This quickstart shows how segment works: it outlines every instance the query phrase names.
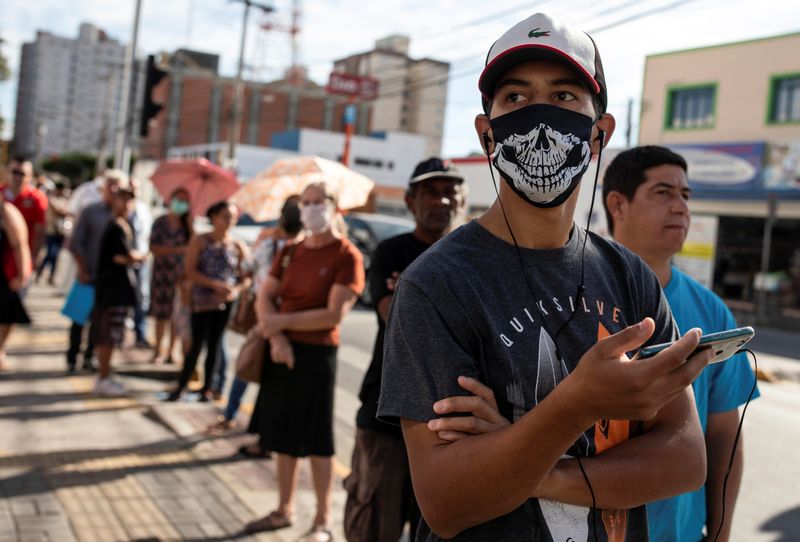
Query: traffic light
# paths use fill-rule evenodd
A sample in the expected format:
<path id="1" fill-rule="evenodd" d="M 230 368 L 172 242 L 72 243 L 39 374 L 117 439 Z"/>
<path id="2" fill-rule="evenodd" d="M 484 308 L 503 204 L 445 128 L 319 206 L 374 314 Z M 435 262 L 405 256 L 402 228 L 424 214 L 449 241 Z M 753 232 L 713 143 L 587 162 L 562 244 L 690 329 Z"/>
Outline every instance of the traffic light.
<path id="1" fill-rule="evenodd" d="M 162 109 L 163 105 L 153 101 L 152 93 L 154 89 L 163 78 L 167 75 L 166 71 L 159 68 L 156 63 L 154 55 L 149 55 L 147 60 L 144 93 L 144 100 L 142 109 L 140 129 L 140 134 L 143 138 L 148 135 L 149 123 Z"/>

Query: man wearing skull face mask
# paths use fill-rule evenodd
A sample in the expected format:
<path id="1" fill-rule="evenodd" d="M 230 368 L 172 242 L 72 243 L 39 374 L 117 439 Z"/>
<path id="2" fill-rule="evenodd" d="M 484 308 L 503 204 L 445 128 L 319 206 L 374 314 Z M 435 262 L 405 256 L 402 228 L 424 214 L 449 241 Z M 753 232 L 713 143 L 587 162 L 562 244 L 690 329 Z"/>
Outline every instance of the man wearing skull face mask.
<path id="1" fill-rule="evenodd" d="M 607 98 L 600 57 L 591 37 L 538 13 L 509 29 L 491 48 L 479 84 L 486 112 L 474 122 L 485 151 L 503 178 L 496 201 L 483 216 L 446 237 L 419 258 L 400 279 L 389 316 L 378 417 L 402 426 L 416 495 L 424 518 L 417 533 L 417 540 L 597 540 L 636 541 L 648 539 L 644 503 L 699 487 L 705 472 L 704 445 L 689 385 L 710 360 L 707 352 L 692 355 L 701 333 L 695 328 L 657 357 L 631 363 L 626 353 L 677 337 L 677 331 L 655 276 L 639 258 L 619 245 L 585 232 L 573 223 L 578 185 L 593 155 L 598 153 L 614 131 L 614 118 L 604 112 Z M 478 427 L 460 429 L 477 435 L 450 442 L 437 435 L 437 416 L 470 413 L 474 397 L 463 397 L 472 378 L 490 387 L 499 412 L 513 423 L 490 433 Z"/>

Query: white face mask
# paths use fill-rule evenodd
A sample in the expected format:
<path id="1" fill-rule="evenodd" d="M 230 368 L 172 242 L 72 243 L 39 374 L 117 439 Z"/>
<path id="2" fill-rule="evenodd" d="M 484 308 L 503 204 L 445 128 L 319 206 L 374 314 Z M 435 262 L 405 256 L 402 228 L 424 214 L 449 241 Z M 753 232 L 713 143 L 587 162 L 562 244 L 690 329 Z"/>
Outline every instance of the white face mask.
<path id="1" fill-rule="evenodd" d="M 312 234 L 322 233 L 330 229 L 334 211 L 333 206 L 327 203 L 321 203 L 317 204 L 305 205 L 301 207 L 301 220 L 305 229 L 311 231 Z"/>

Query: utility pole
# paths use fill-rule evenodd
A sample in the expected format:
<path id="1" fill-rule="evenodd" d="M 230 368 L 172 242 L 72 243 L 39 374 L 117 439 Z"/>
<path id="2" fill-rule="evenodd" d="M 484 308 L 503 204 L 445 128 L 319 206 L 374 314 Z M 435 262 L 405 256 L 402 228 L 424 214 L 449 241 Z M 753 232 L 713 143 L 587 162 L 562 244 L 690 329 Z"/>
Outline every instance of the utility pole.
<path id="1" fill-rule="evenodd" d="M 130 124 L 129 120 L 130 114 L 130 89 L 137 45 L 141 6 L 141 0 L 136 0 L 132 36 L 127 48 L 124 62 L 120 104 L 120 109 L 118 113 L 115 141 L 115 148 L 114 163 L 115 167 L 129 173 L 130 167 L 131 153 L 128 138 Z"/>
<path id="2" fill-rule="evenodd" d="M 107 149 L 109 141 L 108 132 L 110 131 L 109 112 L 111 108 L 111 99 L 114 85 L 117 79 L 116 73 L 112 71 L 107 74 L 105 78 L 105 89 L 103 101 L 102 128 L 98 140 L 98 155 L 95 167 L 95 175 L 99 176 L 106 168 L 108 153 Z M 119 163 L 115 161 L 115 167 L 121 167 Z"/>
<path id="3" fill-rule="evenodd" d="M 235 151 L 241 129 L 242 113 L 242 100 L 244 92 L 243 76 L 244 58 L 249 11 L 251 6 L 255 7 L 266 13 L 274 11 L 274 7 L 250 0 L 232 0 L 245 4 L 244 10 L 239 55 L 237 73 L 235 81 L 233 103 L 231 107 L 230 116 L 228 144 L 228 162 L 230 167 L 235 167 L 236 160 Z"/>
<path id="4" fill-rule="evenodd" d="M 626 148 L 631 148 L 632 117 L 633 103 L 633 98 L 629 98 L 627 106 L 626 125 L 625 138 L 626 144 Z"/>

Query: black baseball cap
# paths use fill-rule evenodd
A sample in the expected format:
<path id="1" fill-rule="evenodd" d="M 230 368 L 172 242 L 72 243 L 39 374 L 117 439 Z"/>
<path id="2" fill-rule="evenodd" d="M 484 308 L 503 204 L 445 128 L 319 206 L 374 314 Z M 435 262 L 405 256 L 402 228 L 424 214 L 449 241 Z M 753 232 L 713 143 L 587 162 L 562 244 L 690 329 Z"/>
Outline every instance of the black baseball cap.
<path id="1" fill-rule="evenodd" d="M 449 160 L 443 160 L 437 157 L 432 157 L 419 163 L 416 167 L 409 181 L 409 186 L 428 179 L 439 178 L 451 179 L 463 184 L 464 178 L 452 164 Z"/>

